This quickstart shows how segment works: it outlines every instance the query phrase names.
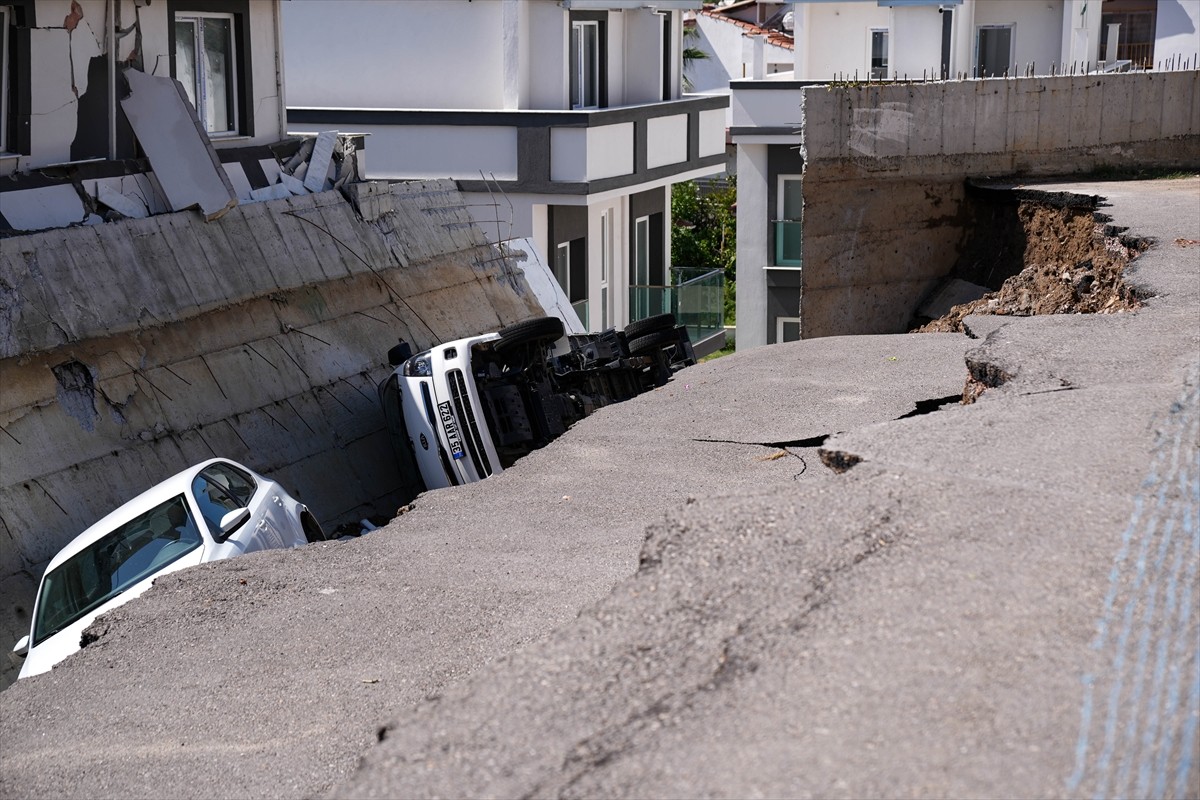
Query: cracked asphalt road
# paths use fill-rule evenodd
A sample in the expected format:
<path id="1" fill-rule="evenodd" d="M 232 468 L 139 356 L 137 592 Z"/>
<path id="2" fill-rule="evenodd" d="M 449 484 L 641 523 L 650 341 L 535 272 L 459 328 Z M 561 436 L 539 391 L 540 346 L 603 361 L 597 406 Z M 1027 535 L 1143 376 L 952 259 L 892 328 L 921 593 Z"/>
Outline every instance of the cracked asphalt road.
<path id="1" fill-rule="evenodd" d="M 1138 261 L 1132 277 L 1156 296 L 1133 315 L 972 320 L 978 339 L 952 334 L 820 339 L 740 353 L 684 371 L 660 390 L 596 414 L 499 477 L 418 498 L 415 509 L 361 540 L 251 556 L 179 573 L 102 621 L 102 638 L 54 670 L 0 693 L 0 795 L 9 796 L 249 797 L 586 796 L 1194 796 L 1200 793 L 1198 593 L 1200 273 L 1196 250 L 1171 246 L 1176 238 L 1200 239 L 1200 180 L 1086 185 L 1112 200 L 1114 221 L 1161 242 Z M 962 391 L 968 358 L 1001 363 L 1012 378 L 974 403 L 901 419 L 917 405 Z M 817 447 L 855 463 L 840 476 L 819 463 Z"/>

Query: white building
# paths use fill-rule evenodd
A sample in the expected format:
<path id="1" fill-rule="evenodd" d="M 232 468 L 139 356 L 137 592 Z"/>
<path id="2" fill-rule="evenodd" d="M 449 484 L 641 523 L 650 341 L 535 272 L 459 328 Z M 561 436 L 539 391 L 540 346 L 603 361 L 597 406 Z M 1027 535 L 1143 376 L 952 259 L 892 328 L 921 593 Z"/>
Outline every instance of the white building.
<path id="1" fill-rule="evenodd" d="M 800 120 L 800 92 L 803 87 L 832 81 L 911 80 L 1032 74 L 1045 75 L 1153 65 L 1165 68 L 1195 65 L 1200 51 L 1200 0 L 884 0 L 803 0 L 792 3 L 789 24 L 794 35 L 793 71 L 732 82 L 730 137 L 737 148 L 738 200 L 737 306 L 738 346 L 745 347 L 801 338 L 803 328 L 799 308 L 803 282 L 802 255 L 802 125 L 822 125 L 822 120 Z"/>
<path id="2" fill-rule="evenodd" d="M 366 178 L 391 180 L 451 177 L 468 194 L 476 220 L 496 239 L 531 237 L 552 265 L 561 284 L 592 330 L 622 324 L 660 310 L 661 287 L 670 284 L 670 185 L 724 169 L 726 97 L 686 97 L 681 91 L 682 10 L 700 8 L 700 0 L 342 0 L 336 3 L 296 0 L 284 4 L 288 123 L 294 133 L 332 129 L 367 134 Z"/>
<path id="3" fill-rule="evenodd" d="M 221 203 L 249 202 L 251 191 L 274 184 L 279 176 L 278 156 L 289 154 L 268 149 L 285 137 L 285 114 L 281 97 L 279 0 L 173 0 L 153 3 L 135 0 L 1 0 L 0 11 L 0 177 L 0 232 L 36 230 L 75 224 L 96 224 L 111 211 L 137 216 L 173 209 L 171 181 L 186 182 L 183 150 L 171 155 L 165 126 L 150 122 L 141 134 L 147 139 L 159 139 L 168 155 L 154 162 L 153 141 L 140 141 L 121 102 L 131 92 L 127 73 L 177 79 L 187 102 L 196 107 L 200 134 L 192 137 L 218 192 L 230 191 Z M 205 149 L 210 141 L 224 170 L 214 170 Z M 186 105 L 175 96 L 173 106 L 190 118 Z M 170 83 L 156 86 L 174 92 Z"/>

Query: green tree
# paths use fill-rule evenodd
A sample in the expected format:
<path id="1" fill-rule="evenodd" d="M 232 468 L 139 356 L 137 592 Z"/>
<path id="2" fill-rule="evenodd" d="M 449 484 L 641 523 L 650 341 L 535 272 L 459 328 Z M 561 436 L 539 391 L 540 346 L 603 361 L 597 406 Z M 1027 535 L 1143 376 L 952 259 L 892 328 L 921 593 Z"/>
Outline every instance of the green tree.
<path id="1" fill-rule="evenodd" d="M 736 179 L 730 176 L 725 187 L 702 192 L 694 180 L 675 184 L 672 188 L 672 222 L 671 255 L 672 264 L 678 267 L 695 267 L 707 269 L 721 269 L 725 277 L 724 314 L 726 325 L 733 325 L 735 318 L 736 239 Z"/>
<path id="2" fill-rule="evenodd" d="M 694 44 L 700 40 L 700 32 L 694 20 L 691 25 L 685 25 L 683 32 L 683 39 L 684 47 L 682 53 L 683 68 L 682 81 L 684 92 L 691 92 L 694 86 L 688 74 L 695 62 L 710 58 L 710 54 Z"/>

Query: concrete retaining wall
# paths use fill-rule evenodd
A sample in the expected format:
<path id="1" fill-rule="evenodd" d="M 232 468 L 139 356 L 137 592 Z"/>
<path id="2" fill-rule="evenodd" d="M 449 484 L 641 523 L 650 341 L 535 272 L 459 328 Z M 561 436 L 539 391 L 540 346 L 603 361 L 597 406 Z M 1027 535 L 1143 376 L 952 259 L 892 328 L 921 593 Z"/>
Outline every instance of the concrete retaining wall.
<path id="1" fill-rule="evenodd" d="M 449 181 L 354 185 L 355 204 L 332 192 L 235 208 L 215 223 L 188 212 L 0 240 L 0 642 L 12 643 L 27 631 L 34 592 L 45 563 L 65 542 L 114 507 L 180 469 L 214 455 L 229 456 L 279 480 L 327 525 L 393 510 L 412 493 L 397 469 L 376 396 L 376 382 L 387 374 L 386 351 L 402 336 L 420 349 L 438 341 L 481 332 L 541 313 L 513 259 L 498 259 Z"/>
<path id="2" fill-rule="evenodd" d="M 817 87 L 803 89 L 804 247 L 801 323 L 803 336 L 903 332 L 915 308 L 950 270 L 965 239 L 964 180 L 968 178 L 1080 174 L 1101 169 L 1200 168 L 1200 71 L 1183 71 L 886 85 Z"/>

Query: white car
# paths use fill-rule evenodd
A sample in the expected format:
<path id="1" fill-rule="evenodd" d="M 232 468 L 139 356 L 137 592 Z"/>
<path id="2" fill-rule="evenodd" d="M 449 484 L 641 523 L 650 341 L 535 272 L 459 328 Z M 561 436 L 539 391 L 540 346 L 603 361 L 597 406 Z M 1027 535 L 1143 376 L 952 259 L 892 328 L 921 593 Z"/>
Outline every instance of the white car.
<path id="1" fill-rule="evenodd" d="M 42 673 L 81 648 L 81 633 L 100 615 L 137 597 L 151 586 L 156 577 L 201 563 L 233 557 L 257 550 L 294 547 L 326 538 L 316 518 L 277 484 L 242 465 L 223 459 L 211 459 L 189 468 L 132 499 L 81 533 L 52 559 L 42 577 L 34 607 L 30 633 L 17 643 L 12 652 L 24 658 L 19 679 Z"/>

